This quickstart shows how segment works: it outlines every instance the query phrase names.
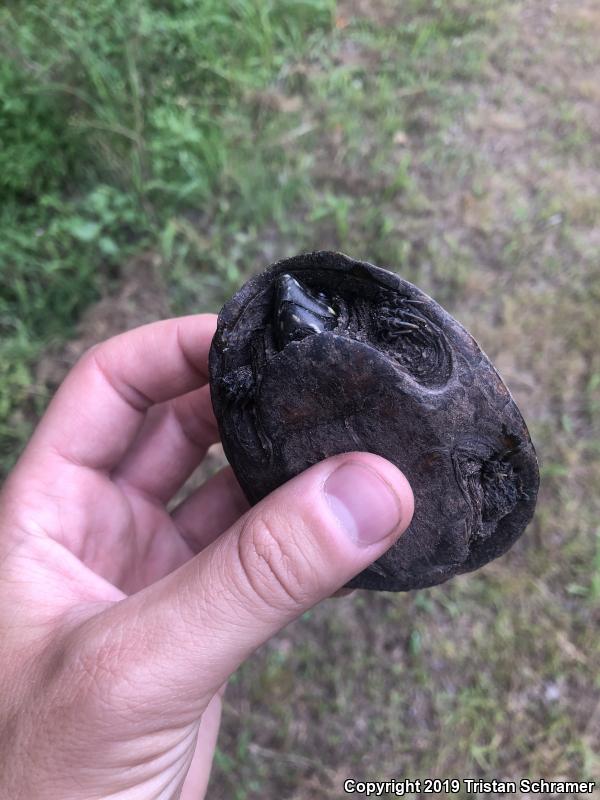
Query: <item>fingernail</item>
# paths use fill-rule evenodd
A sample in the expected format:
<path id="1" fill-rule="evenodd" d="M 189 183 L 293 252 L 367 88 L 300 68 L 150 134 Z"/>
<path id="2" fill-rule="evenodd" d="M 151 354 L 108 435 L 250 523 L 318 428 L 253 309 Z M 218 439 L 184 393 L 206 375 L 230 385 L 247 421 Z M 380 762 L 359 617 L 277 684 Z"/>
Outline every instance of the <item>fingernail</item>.
<path id="1" fill-rule="evenodd" d="M 402 515 L 400 501 L 389 485 L 373 470 L 354 462 L 344 464 L 331 474 L 324 485 L 325 496 L 333 513 L 348 536 L 359 545 L 366 546 L 379 541 L 389 535 L 399 523 Z"/>

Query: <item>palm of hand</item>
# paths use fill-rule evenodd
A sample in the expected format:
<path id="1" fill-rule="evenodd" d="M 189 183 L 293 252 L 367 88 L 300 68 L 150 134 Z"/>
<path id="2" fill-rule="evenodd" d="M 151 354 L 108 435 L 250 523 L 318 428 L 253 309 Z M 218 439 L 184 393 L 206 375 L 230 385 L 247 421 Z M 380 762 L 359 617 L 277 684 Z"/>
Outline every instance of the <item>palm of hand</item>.
<path id="1" fill-rule="evenodd" d="M 74 464 L 62 464 L 54 474 L 52 482 L 57 485 L 50 490 L 47 485 L 31 492 L 32 505 L 44 509 L 44 520 L 38 522 L 34 514 L 26 523 L 43 531 L 51 547 L 55 548 L 57 560 L 63 547 L 75 555 L 83 567 L 73 579 L 87 589 L 91 581 L 98 587 L 99 599 L 115 599 L 116 595 L 112 587 L 126 594 L 131 594 L 155 582 L 193 556 L 194 552 L 183 538 L 180 530 L 163 502 L 158 498 L 139 492 L 124 482 L 120 482 L 101 472 L 87 470 Z M 102 597 L 101 584 L 91 580 L 89 571 L 105 579 L 112 586 L 106 586 L 106 596 Z"/>

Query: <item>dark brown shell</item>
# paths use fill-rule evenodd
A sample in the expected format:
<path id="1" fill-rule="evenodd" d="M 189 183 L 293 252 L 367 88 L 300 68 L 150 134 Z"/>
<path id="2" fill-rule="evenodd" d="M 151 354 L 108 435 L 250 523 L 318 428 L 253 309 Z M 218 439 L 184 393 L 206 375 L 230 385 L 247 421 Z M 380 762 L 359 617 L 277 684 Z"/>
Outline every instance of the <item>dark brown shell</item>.
<path id="1" fill-rule="evenodd" d="M 406 474 L 415 494 L 415 513 L 410 527 L 389 551 L 349 583 L 352 587 L 398 591 L 428 587 L 475 569 L 506 552 L 523 531 L 533 515 L 539 480 L 536 456 L 523 418 L 496 370 L 468 332 L 437 303 L 413 285 L 386 270 L 332 252 L 316 252 L 281 261 L 247 282 L 221 310 L 209 360 L 212 400 L 226 454 L 251 504 L 322 458 L 348 451 L 370 451 L 391 460 Z M 282 296 L 293 305 L 282 309 Z"/>

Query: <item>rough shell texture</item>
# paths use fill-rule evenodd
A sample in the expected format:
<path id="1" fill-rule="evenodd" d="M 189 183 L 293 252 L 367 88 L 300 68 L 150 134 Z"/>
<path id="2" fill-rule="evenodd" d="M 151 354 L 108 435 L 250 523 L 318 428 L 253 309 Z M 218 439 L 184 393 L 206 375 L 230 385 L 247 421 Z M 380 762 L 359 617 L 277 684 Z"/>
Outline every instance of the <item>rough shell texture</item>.
<path id="1" fill-rule="evenodd" d="M 226 454 L 251 504 L 324 457 L 347 451 L 370 451 L 391 460 L 407 475 L 415 495 L 415 514 L 409 529 L 386 554 L 350 582 L 349 587 L 403 591 L 437 585 L 455 575 L 473 570 L 508 551 L 533 516 L 539 480 L 536 456 L 523 418 L 496 370 L 468 332 L 429 296 L 389 271 L 330 252 L 316 252 L 281 261 L 246 283 L 221 311 L 210 354 L 211 394 Z"/>

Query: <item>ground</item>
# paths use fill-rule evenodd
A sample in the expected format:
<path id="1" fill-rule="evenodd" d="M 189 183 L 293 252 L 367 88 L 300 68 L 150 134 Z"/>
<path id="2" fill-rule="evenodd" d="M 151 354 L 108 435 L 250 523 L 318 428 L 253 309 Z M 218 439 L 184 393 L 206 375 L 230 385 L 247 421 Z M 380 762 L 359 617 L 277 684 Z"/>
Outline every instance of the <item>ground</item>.
<path id="1" fill-rule="evenodd" d="M 49 393 L 80 352 L 102 337 L 175 311 L 214 310 L 244 277 L 276 259 L 306 249 L 337 249 L 397 270 L 443 303 L 476 337 L 506 381 L 528 423 L 540 459 L 542 482 L 537 513 L 526 534 L 509 554 L 476 573 L 409 596 L 361 593 L 322 604 L 269 643 L 231 679 L 210 795 L 215 800 L 341 798 L 343 778 L 462 777 L 600 779 L 600 646 L 600 327 L 597 323 L 600 281 L 600 1 L 458 0 L 448 3 L 341 0 L 330 29 L 316 36 L 308 50 L 291 57 L 269 86 L 251 95 L 254 112 L 293 120 L 275 133 L 290 174 L 301 186 L 288 203 L 258 223 L 220 225 L 208 214 L 190 213 L 176 221 L 175 243 L 195 237 L 227 254 L 227 264 L 213 274 L 181 263 L 174 272 L 163 249 L 153 248 L 135 255 L 98 303 L 83 313 L 77 336 L 46 349 L 35 369 L 34 390 Z M 214 450 L 209 469 L 222 463 L 222 452 Z"/>

